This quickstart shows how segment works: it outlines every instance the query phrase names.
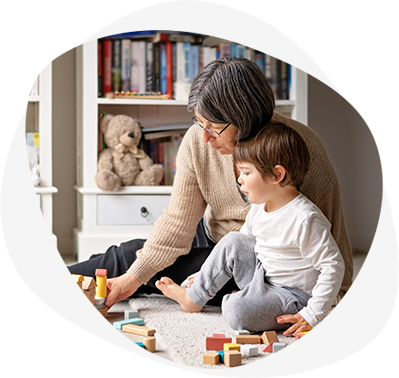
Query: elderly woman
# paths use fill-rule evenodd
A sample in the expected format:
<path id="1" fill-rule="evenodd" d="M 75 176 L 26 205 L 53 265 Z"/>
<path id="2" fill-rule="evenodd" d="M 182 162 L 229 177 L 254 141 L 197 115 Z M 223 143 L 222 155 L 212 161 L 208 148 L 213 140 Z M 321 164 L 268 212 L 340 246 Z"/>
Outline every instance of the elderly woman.
<path id="1" fill-rule="evenodd" d="M 163 276 L 169 277 L 179 284 L 192 274 L 198 271 L 218 241 L 226 234 L 240 229 L 249 210 L 250 204 L 240 191 L 237 180 L 239 173 L 233 161 L 232 154 L 237 141 L 254 135 L 271 120 L 281 122 L 296 130 L 307 144 L 311 159 L 310 166 L 300 191 L 317 205 L 331 223 L 331 231 L 345 261 L 345 273 L 341 289 L 335 301 L 336 305 L 352 284 L 353 267 L 352 252 L 345 225 L 338 179 L 327 153 L 320 139 L 309 127 L 276 113 L 273 92 L 264 74 L 254 62 L 239 58 L 224 58 L 210 62 L 196 77 L 191 88 L 188 107 L 193 113 L 193 124 L 184 137 L 177 156 L 177 170 L 170 202 L 164 213 L 156 222 L 148 240 L 132 240 L 117 246 L 112 246 L 103 254 L 93 256 L 88 260 L 69 267 L 71 273 L 93 276 L 96 268 L 106 268 L 108 272 L 108 296 L 105 303 L 107 307 L 136 293 L 159 293 L 154 283 Z M 222 296 L 236 289 L 234 281 L 230 281 L 209 304 L 220 304 Z"/>

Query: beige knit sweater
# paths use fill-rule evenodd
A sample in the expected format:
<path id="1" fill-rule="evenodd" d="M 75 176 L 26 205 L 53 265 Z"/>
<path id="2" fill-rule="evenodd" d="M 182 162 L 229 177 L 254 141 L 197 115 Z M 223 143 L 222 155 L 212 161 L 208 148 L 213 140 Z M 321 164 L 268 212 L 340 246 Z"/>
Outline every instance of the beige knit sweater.
<path id="1" fill-rule="evenodd" d="M 138 251 L 136 260 L 128 270 L 142 282 L 145 283 L 158 272 L 170 265 L 181 255 L 187 254 L 190 250 L 198 223 L 205 212 L 212 237 L 217 242 L 230 231 L 238 231 L 243 223 L 249 208 L 242 198 L 237 187 L 232 155 L 221 155 L 202 141 L 201 129 L 191 126 L 182 142 L 177 159 L 177 170 L 170 202 L 164 213 L 156 222 L 152 232 L 142 250 Z M 307 143 L 311 158 L 310 167 L 300 191 L 318 206 L 332 224 L 332 233 L 344 258 L 346 270 L 339 298 L 348 290 L 352 282 L 353 266 L 352 252 L 344 221 L 339 183 L 334 168 L 320 139 L 309 127 L 275 113 L 272 119 L 282 122 L 295 129 Z"/>

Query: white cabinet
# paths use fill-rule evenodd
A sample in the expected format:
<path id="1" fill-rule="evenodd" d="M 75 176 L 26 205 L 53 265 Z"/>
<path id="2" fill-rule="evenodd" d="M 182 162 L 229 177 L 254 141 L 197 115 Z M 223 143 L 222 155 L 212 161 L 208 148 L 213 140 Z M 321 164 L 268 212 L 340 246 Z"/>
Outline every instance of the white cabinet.
<path id="1" fill-rule="evenodd" d="M 26 132 L 32 132 L 39 133 L 39 153 L 40 177 L 41 185 L 34 188 L 39 202 L 44 219 L 48 228 L 56 244 L 57 239 L 53 232 L 53 194 L 57 193 L 57 188 L 54 187 L 52 181 L 52 68 L 51 63 L 40 73 L 38 80 L 38 92 L 30 97 L 28 103 L 26 119 Z"/>
<path id="2" fill-rule="evenodd" d="M 74 251 L 79 262 L 85 260 L 95 253 L 105 252 L 110 245 L 117 245 L 122 242 L 136 238 L 147 239 L 156 219 L 167 205 L 172 191 L 172 186 L 141 187 L 137 186 L 123 187 L 121 191 L 114 193 L 104 192 L 97 187 L 94 178 L 97 171 L 98 143 L 98 121 L 100 113 L 125 114 L 137 118 L 144 124 L 154 126 L 167 124 L 190 123 L 191 116 L 187 111 L 187 101 L 165 100 L 109 99 L 98 98 L 97 39 L 77 47 L 77 157 L 77 183 L 75 187 L 77 194 L 78 217 L 77 226 L 74 230 Z M 276 101 L 277 111 L 307 124 L 307 81 L 306 74 L 292 67 L 290 100 Z M 147 217 L 142 211 L 142 207 L 148 211 Z"/>

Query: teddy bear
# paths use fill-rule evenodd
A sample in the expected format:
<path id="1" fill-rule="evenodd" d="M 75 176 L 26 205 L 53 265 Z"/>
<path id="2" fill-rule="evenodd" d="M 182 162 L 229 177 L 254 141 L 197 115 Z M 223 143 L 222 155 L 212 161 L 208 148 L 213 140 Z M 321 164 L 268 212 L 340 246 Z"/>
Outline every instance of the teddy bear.
<path id="1" fill-rule="evenodd" d="M 27 149 L 29 165 L 31 173 L 32 183 L 35 186 L 39 186 L 41 182 L 40 177 L 39 153 L 39 149 L 35 146 L 31 146 L 27 145 Z"/>
<path id="2" fill-rule="evenodd" d="M 107 148 L 100 153 L 98 159 L 97 172 L 95 178 L 96 183 L 101 190 L 108 191 L 116 191 L 120 190 L 121 186 L 138 185 L 150 186 L 159 185 L 163 177 L 164 170 L 162 165 L 154 163 L 144 150 L 138 148 L 142 134 L 139 121 L 127 115 L 117 115 L 107 114 L 101 119 L 100 129 L 103 134 Z"/>

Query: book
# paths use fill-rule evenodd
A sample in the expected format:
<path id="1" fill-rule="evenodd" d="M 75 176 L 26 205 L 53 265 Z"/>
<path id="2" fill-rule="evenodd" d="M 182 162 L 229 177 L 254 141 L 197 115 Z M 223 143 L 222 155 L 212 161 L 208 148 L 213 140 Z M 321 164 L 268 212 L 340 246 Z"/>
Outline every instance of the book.
<path id="1" fill-rule="evenodd" d="M 246 46 L 242 45 L 237 45 L 236 48 L 236 57 L 241 58 L 246 58 Z"/>
<path id="2" fill-rule="evenodd" d="M 112 58 L 113 60 L 112 51 L 112 40 L 106 39 L 107 40 L 103 40 L 103 94 L 107 93 L 112 92 Z"/>
<path id="3" fill-rule="evenodd" d="M 102 69 L 102 58 L 103 54 L 102 49 L 102 41 L 100 40 L 98 40 L 97 49 L 98 57 L 97 61 L 98 61 L 98 85 L 98 97 L 102 97 L 103 93 L 102 74 L 103 76 Z"/>
<path id="4" fill-rule="evenodd" d="M 262 71 L 263 72 L 265 72 L 265 54 L 261 52 L 257 51 L 255 51 L 255 62 Z"/>
<path id="5" fill-rule="evenodd" d="M 189 70 L 190 70 L 189 74 L 190 82 L 193 82 L 194 78 L 195 78 L 199 71 L 199 45 L 195 45 L 191 44 L 190 47 L 190 65 Z"/>
<path id="6" fill-rule="evenodd" d="M 121 42 L 118 38 L 117 40 L 113 40 L 113 45 L 112 49 L 113 49 L 112 71 L 112 86 L 113 92 L 117 91 L 121 91 Z"/>
<path id="7" fill-rule="evenodd" d="M 154 56 L 154 48 L 153 50 L 154 44 L 151 42 L 147 42 L 146 45 L 146 84 L 145 89 L 146 87 L 146 92 L 154 92 L 155 90 L 155 77 Z"/>
<path id="8" fill-rule="evenodd" d="M 148 133 L 161 131 L 180 130 L 186 130 L 191 127 L 191 124 L 174 124 L 172 125 L 166 125 L 150 127 L 142 127 L 142 133 Z"/>
<path id="9" fill-rule="evenodd" d="M 154 66 L 154 91 L 158 93 L 159 92 L 161 92 L 160 75 L 161 75 L 160 70 L 160 43 L 156 42 L 153 45 L 153 52 L 154 56 L 153 60 Z"/>
<path id="10" fill-rule="evenodd" d="M 164 138 L 173 136 L 174 135 L 180 135 L 182 132 L 182 130 L 171 130 L 167 131 L 162 131 L 149 133 L 145 133 L 144 135 L 144 139 L 147 140 L 151 140 Z"/>
<path id="11" fill-rule="evenodd" d="M 173 91 L 173 75 L 172 68 L 173 70 L 172 61 L 172 42 L 168 41 L 166 43 L 166 84 L 167 82 L 166 89 L 166 94 L 170 95 L 169 96 L 169 99 L 172 99 Z"/>
<path id="12" fill-rule="evenodd" d="M 139 93 L 139 66 L 140 62 L 139 51 L 139 42 L 137 41 L 132 41 L 131 44 L 131 68 L 130 87 L 130 91 L 133 93 Z"/>
<path id="13" fill-rule="evenodd" d="M 131 41 L 128 39 L 123 39 L 121 42 L 121 85 L 122 91 L 126 92 L 130 91 L 131 83 L 130 84 L 131 78 L 130 79 L 131 69 Z"/>
<path id="14" fill-rule="evenodd" d="M 166 94 L 167 92 L 167 62 L 166 43 L 161 41 L 160 46 L 160 90 L 162 94 Z"/>
<path id="15" fill-rule="evenodd" d="M 139 64 L 138 68 L 139 86 L 139 93 L 146 93 L 146 50 L 147 50 L 146 46 L 147 42 L 145 41 L 140 40 L 139 43 Z"/>
<path id="16" fill-rule="evenodd" d="M 219 49 L 218 49 L 220 53 L 218 58 L 229 57 L 231 56 L 231 44 L 229 43 L 222 43 L 219 45 Z"/>

